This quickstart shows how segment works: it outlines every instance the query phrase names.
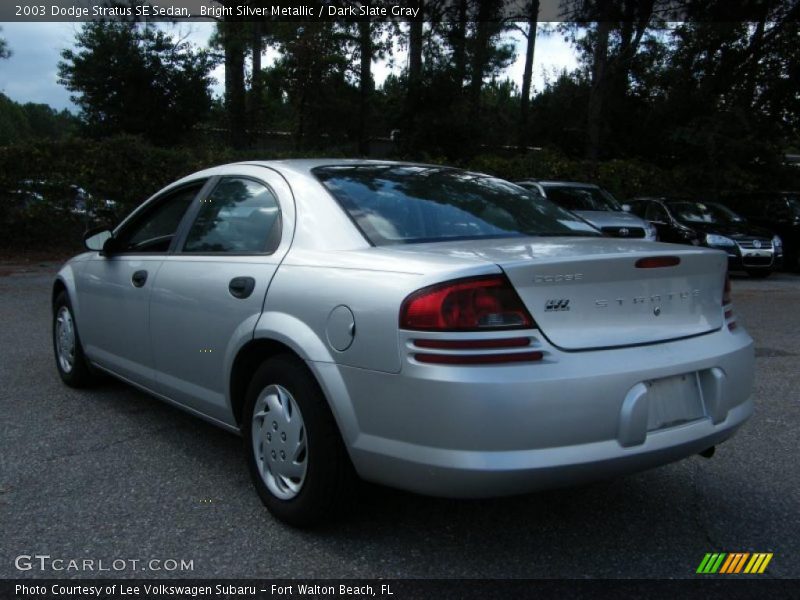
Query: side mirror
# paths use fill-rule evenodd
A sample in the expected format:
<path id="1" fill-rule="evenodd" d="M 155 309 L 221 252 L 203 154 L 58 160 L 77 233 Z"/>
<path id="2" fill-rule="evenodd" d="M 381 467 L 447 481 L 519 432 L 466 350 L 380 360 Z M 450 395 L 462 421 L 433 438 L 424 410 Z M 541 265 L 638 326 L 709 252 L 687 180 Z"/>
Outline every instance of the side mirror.
<path id="1" fill-rule="evenodd" d="M 631 205 L 627 204 L 622 204 L 621 207 L 624 212 L 630 213 L 632 210 L 632 209 Z"/>
<path id="2" fill-rule="evenodd" d="M 112 233 L 107 227 L 101 227 L 88 230 L 84 235 L 84 244 L 87 249 L 93 251 L 104 251 L 108 241 L 112 239 Z"/>

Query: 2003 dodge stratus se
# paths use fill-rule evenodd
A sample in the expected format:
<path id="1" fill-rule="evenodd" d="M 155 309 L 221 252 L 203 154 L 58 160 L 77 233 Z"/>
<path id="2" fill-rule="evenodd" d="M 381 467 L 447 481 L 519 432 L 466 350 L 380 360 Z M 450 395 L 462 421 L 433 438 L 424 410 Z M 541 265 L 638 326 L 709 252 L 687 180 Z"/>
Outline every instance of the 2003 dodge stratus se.
<path id="1" fill-rule="evenodd" d="M 363 161 L 301 160 L 231 164 L 195 173 L 167 187 L 139 207 L 114 230 L 87 232 L 87 252 L 72 259 L 59 271 L 52 291 L 54 347 L 58 372 L 67 385 L 86 386 L 98 371 L 106 372 L 242 436 L 254 484 L 264 503 L 276 516 L 294 525 L 308 524 L 326 517 L 360 478 L 427 494 L 466 498 L 510 494 L 640 470 L 711 450 L 749 419 L 754 361 L 752 340 L 738 324 L 730 303 L 725 253 L 709 249 L 604 237 L 581 219 L 514 184 L 485 175 L 439 166 Z"/>

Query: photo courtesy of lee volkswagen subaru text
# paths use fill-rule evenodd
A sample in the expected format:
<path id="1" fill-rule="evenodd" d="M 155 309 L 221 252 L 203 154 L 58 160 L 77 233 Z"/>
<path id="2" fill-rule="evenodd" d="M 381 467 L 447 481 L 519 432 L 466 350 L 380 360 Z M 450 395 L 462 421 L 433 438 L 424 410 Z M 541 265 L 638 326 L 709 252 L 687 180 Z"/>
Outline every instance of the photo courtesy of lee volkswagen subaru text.
<path id="1" fill-rule="evenodd" d="M 359 478 L 424 494 L 454 497 L 498 496 L 614 476 L 705 453 L 729 437 L 752 415 L 753 343 L 730 306 L 726 253 L 713 249 L 605 237 L 585 221 L 517 185 L 486 175 L 441 166 L 356 160 L 293 160 L 231 164 L 198 172 L 167 187 L 139 207 L 114 230 L 90 231 L 85 240 L 88 251 L 70 260 L 58 273 L 52 291 L 54 349 L 58 371 L 67 385 L 86 386 L 98 372 L 108 373 L 241 436 L 255 486 L 267 509 L 289 524 L 308 525 L 330 516 Z"/>

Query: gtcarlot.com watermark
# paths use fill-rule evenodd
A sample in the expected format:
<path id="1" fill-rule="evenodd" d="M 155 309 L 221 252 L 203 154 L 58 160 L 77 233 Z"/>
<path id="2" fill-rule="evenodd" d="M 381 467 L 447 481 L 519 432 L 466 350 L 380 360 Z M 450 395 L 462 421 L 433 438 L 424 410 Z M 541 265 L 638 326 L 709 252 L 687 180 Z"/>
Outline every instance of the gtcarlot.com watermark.
<path id="1" fill-rule="evenodd" d="M 193 560 L 166 558 L 138 559 L 132 558 L 115 558 L 111 559 L 54 557 L 46 554 L 23 554 L 17 556 L 14 561 L 15 568 L 20 571 L 33 571 L 58 573 L 65 572 L 110 572 L 133 571 L 180 572 L 189 572 L 194 570 Z"/>

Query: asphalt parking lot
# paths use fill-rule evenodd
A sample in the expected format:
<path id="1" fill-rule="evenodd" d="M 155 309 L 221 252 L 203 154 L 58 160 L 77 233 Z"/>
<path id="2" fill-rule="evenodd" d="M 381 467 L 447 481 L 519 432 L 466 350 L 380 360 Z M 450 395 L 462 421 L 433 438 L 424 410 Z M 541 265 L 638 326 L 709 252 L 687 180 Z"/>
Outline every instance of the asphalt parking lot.
<path id="1" fill-rule="evenodd" d="M 357 507 L 340 521 L 316 531 L 296 531 L 271 519 L 251 487 L 237 438 L 112 380 L 91 391 L 76 391 L 61 385 L 51 354 L 49 296 L 53 267 L 41 266 L 26 272 L 0 270 L 0 577 L 80 577 L 93 576 L 306 578 L 313 577 L 465 577 L 469 578 L 542 577 L 692 577 L 706 551 L 774 552 L 766 577 L 800 578 L 800 456 L 798 452 L 800 409 L 800 275 L 779 274 L 767 280 L 734 279 L 734 303 L 741 322 L 757 341 L 756 415 L 733 439 L 718 448 L 713 460 L 697 457 L 640 474 L 581 487 L 500 500 L 456 501 L 427 498 L 366 485 Z M 16 556 L 42 554 L 64 559 L 125 560 L 192 560 L 192 571 L 140 571 L 130 566 L 113 573 L 15 569 Z"/>

